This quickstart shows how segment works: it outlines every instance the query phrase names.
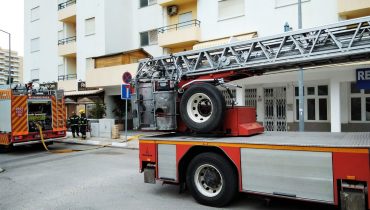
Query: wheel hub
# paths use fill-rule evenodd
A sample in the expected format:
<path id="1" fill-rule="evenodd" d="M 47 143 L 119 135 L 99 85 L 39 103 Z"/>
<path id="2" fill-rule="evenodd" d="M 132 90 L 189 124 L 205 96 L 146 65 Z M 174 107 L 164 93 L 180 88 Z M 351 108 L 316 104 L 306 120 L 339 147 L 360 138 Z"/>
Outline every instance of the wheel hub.
<path id="1" fill-rule="evenodd" d="M 197 168 L 194 178 L 195 184 L 199 192 L 208 197 L 214 197 L 218 195 L 221 191 L 223 186 L 223 180 L 221 175 L 219 171 L 213 166 L 208 164 L 205 164 Z"/>
<path id="2" fill-rule="evenodd" d="M 218 171 L 216 171 L 211 168 L 212 169 L 208 169 L 205 173 L 204 176 L 204 180 L 206 185 L 211 187 L 213 188 L 217 188 L 217 187 L 220 183 L 221 178 L 220 177 L 218 173 L 216 172 Z"/>
<path id="3" fill-rule="evenodd" d="M 202 93 L 197 93 L 190 97 L 190 98 L 187 103 L 187 109 L 188 115 L 191 119 L 193 121 L 197 123 L 202 123 L 207 121 L 211 117 L 213 110 L 213 105 L 211 100 L 206 94 Z"/>

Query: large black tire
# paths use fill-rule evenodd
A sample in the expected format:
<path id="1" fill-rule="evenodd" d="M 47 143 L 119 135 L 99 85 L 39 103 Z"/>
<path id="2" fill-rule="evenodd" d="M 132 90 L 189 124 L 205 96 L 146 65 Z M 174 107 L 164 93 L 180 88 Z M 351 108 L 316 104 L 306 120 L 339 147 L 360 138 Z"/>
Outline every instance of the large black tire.
<path id="1" fill-rule="evenodd" d="M 201 204 L 209 206 L 217 207 L 221 207 L 226 205 L 232 201 L 235 196 L 237 192 L 238 186 L 237 175 L 230 162 L 222 156 L 218 154 L 209 152 L 200 154 L 193 158 L 189 165 L 187 170 L 186 181 L 188 187 L 191 193 L 195 200 Z"/>
<path id="2" fill-rule="evenodd" d="M 224 117 L 226 105 L 225 99 L 219 90 L 214 86 L 210 84 L 206 83 L 193 84 L 188 90 L 187 89 L 181 99 L 180 108 L 180 114 L 183 121 L 188 128 L 196 132 L 200 132 L 204 133 L 213 131 L 220 127 L 220 125 Z"/>

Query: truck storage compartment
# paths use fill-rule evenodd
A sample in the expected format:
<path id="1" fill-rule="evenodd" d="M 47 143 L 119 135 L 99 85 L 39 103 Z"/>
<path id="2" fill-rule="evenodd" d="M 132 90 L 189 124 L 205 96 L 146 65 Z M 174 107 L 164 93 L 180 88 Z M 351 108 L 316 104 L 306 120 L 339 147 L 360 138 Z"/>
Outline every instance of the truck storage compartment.
<path id="1" fill-rule="evenodd" d="M 44 131 L 48 130 L 52 130 L 52 105 L 51 100 L 29 100 L 28 103 L 28 120 L 29 132 L 38 132 L 38 127 L 37 129 L 36 123 L 40 124 L 43 128 Z"/>

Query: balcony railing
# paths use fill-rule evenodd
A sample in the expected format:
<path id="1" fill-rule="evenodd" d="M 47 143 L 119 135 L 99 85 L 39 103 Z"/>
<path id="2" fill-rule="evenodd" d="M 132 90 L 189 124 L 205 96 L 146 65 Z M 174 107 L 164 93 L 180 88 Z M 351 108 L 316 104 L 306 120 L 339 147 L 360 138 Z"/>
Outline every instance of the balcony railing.
<path id="1" fill-rule="evenodd" d="M 58 10 L 61 10 L 71 5 L 76 4 L 76 0 L 68 0 L 68 1 L 58 4 Z"/>
<path id="2" fill-rule="evenodd" d="M 77 79 L 77 74 L 70 74 L 68 75 L 62 75 L 58 76 L 58 81 L 71 80 Z"/>
<path id="3" fill-rule="evenodd" d="M 71 37 L 59 40 L 58 43 L 58 45 L 64 45 L 68 44 L 72 42 L 76 42 L 76 36 L 72 36 L 74 37 Z"/>
<path id="4" fill-rule="evenodd" d="M 195 19 L 194 20 L 183 22 L 176 24 L 171 25 L 162 27 L 158 29 L 159 34 L 160 33 L 164 33 L 168 31 L 176 30 L 180 30 L 179 29 L 192 26 L 197 27 L 197 26 L 200 27 L 201 22 L 199 20 Z"/>

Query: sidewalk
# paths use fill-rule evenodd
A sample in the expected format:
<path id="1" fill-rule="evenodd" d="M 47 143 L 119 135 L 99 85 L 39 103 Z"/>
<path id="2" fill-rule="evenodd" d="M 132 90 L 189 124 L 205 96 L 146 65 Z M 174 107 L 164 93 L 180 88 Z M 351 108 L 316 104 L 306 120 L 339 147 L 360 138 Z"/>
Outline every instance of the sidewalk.
<path id="1" fill-rule="evenodd" d="M 87 139 L 83 140 L 79 137 L 73 138 L 71 132 L 67 132 L 67 136 L 66 139 L 56 140 L 56 142 L 74 144 L 92 145 L 103 146 L 114 147 L 130 149 L 139 149 L 138 135 L 146 136 L 150 136 L 154 135 L 163 134 L 163 132 L 150 132 L 132 131 L 128 131 L 127 136 L 128 141 L 126 141 L 125 136 L 125 132 L 121 132 L 120 134 L 120 138 L 119 139 L 115 139 L 98 137 L 91 137 L 89 132 L 88 134 L 87 132 Z"/>

